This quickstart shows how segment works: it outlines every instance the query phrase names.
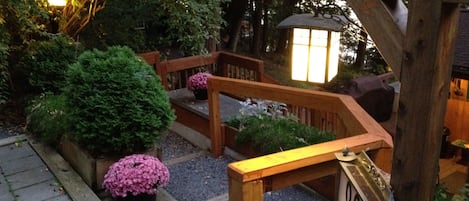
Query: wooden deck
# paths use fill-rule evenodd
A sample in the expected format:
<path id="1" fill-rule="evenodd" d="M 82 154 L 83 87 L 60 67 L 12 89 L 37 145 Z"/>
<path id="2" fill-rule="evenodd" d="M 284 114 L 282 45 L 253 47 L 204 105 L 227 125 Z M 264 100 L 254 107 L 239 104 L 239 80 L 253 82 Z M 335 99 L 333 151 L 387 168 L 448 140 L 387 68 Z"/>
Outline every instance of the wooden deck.
<path id="1" fill-rule="evenodd" d="M 233 113 L 237 113 L 240 105 L 236 99 L 231 99 L 225 96 L 257 98 L 285 103 L 289 109 L 291 115 L 296 115 L 301 123 L 336 133 L 338 140 L 305 147 L 233 163 L 229 167 L 230 200 L 262 200 L 263 192 L 273 190 L 308 181 L 333 175 L 337 172 L 337 167 L 334 153 L 341 151 L 345 144 L 352 152 L 359 152 L 363 150 L 369 150 L 375 163 L 386 171 L 390 171 L 393 143 L 390 135 L 375 121 L 349 96 L 263 83 L 263 65 L 262 61 L 229 53 L 220 52 L 205 56 L 197 56 L 160 62 L 152 56 L 144 55 L 145 59 L 154 65 L 156 72 L 160 75 L 169 95 L 177 116 L 177 121 L 208 137 L 211 151 L 214 156 L 220 156 L 225 146 L 230 146 L 227 142 L 227 136 L 223 122 Z M 197 101 L 193 97 L 184 85 L 188 75 L 192 74 L 200 69 L 212 69 L 214 75 L 208 82 L 208 101 Z M 333 179 L 328 182 L 328 188 L 335 186 Z M 206 103 L 208 102 L 208 112 Z"/>
<path id="2" fill-rule="evenodd" d="M 168 95 L 172 104 L 178 106 L 203 117 L 209 120 L 209 111 L 208 104 L 207 100 L 196 100 L 192 92 L 185 88 L 180 89 L 168 91 Z M 226 121 L 231 117 L 238 114 L 241 107 L 239 100 L 233 98 L 222 94 L 220 94 L 220 98 L 221 118 L 222 122 Z"/>
<path id="3" fill-rule="evenodd" d="M 176 121 L 200 133 L 209 138 L 210 138 L 209 117 L 209 111 L 208 104 L 207 100 L 195 100 L 193 93 L 185 88 L 168 91 L 168 95 L 170 99 L 173 108 L 176 112 Z M 237 114 L 241 106 L 238 100 L 222 94 L 220 94 L 220 98 L 221 116 L 222 122 L 227 121 L 231 117 Z"/>
<path id="4" fill-rule="evenodd" d="M 440 159 L 439 162 L 440 167 L 439 174 L 439 181 L 452 193 L 460 193 L 460 189 L 465 185 L 463 184 L 467 181 L 468 175 L 468 169 L 467 165 L 464 165 L 457 162 L 460 158 L 459 156 L 455 157 L 456 158 Z"/>

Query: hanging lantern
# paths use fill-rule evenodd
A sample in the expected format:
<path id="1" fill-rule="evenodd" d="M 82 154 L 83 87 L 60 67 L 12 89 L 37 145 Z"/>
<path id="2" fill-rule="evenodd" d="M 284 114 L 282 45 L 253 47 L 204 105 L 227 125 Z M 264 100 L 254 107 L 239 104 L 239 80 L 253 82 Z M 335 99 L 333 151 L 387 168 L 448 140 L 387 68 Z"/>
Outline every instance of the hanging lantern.
<path id="1" fill-rule="evenodd" d="M 291 51 L 291 73 L 293 80 L 305 81 L 317 83 L 326 83 L 330 81 L 337 75 L 338 70 L 340 39 L 340 34 L 346 21 L 343 16 L 333 15 L 296 14 L 291 16 L 280 22 L 277 28 L 282 29 L 286 28 L 291 29 L 291 37 L 289 44 Z"/>

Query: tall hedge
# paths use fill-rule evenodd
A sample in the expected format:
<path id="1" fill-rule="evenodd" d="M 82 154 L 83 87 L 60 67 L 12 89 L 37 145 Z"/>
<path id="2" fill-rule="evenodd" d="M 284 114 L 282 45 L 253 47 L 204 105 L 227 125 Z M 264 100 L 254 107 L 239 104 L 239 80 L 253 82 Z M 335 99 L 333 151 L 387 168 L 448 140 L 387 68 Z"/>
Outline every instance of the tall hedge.
<path id="1" fill-rule="evenodd" d="M 64 91 L 66 101 L 67 115 L 71 124 L 70 137 L 94 154 L 112 153 L 117 154 L 124 154 L 142 151 L 152 146 L 163 131 L 167 130 L 175 118 L 174 111 L 171 109 L 169 99 L 158 77 L 148 64 L 138 58 L 130 48 L 126 47 L 113 46 L 104 51 L 97 50 L 87 51 L 80 55 L 77 62 L 71 65 L 66 75 L 67 86 Z"/>

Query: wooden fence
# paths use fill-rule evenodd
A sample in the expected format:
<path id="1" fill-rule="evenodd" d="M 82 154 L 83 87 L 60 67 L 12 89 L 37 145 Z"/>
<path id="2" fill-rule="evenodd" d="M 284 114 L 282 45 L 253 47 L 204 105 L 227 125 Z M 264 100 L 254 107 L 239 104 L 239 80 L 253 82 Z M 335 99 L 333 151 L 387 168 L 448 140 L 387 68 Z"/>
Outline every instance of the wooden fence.
<path id="1" fill-rule="evenodd" d="M 262 82 L 264 71 L 264 65 L 263 61 L 227 52 L 215 52 L 210 54 L 186 57 L 163 61 L 156 64 L 156 72 L 161 77 L 163 85 L 165 86 L 167 90 L 173 90 L 186 87 L 185 84 L 188 77 L 198 72 L 207 71 L 215 75 L 239 79 L 258 81 Z"/>

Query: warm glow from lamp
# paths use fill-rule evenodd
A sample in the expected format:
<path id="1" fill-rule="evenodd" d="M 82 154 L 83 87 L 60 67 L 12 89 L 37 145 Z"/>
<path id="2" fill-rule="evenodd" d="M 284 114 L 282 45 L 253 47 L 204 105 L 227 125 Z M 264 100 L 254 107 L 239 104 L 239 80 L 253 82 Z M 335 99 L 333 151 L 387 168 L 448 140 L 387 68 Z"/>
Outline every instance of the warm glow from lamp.
<path id="1" fill-rule="evenodd" d="M 66 0 L 48 0 L 49 5 L 51 6 L 62 7 L 66 6 L 67 2 Z"/>
<path id="2" fill-rule="evenodd" d="M 332 80 L 337 74 L 338 68 L 340 37 L 340 32 L 336 32 L 324 30 L 319 30 L 300 28 L 293 28 L 292 55 L 291 59 L 292 69 L 292 80 L 307 81 L 317 83 L 324 83 Z"/>

